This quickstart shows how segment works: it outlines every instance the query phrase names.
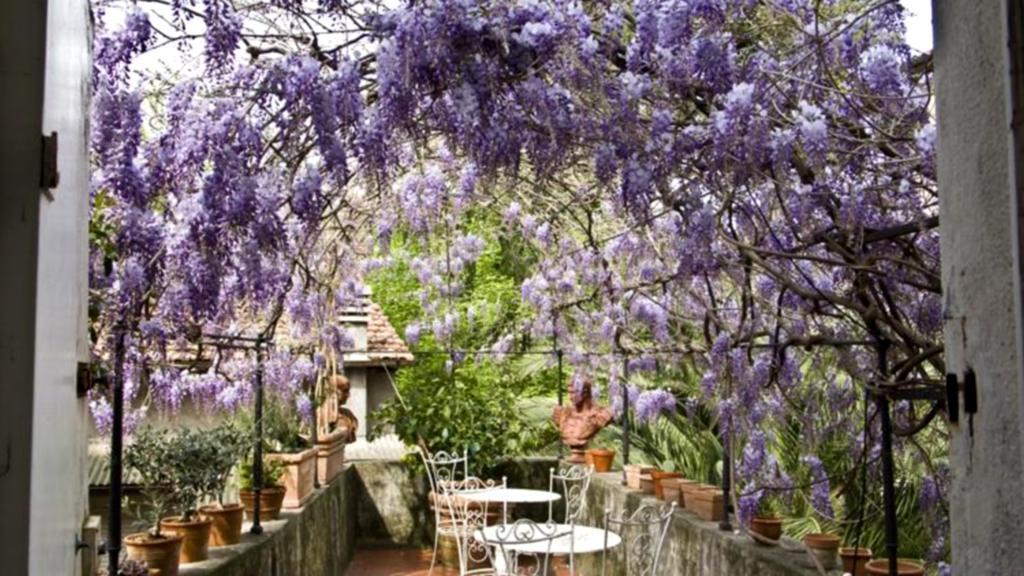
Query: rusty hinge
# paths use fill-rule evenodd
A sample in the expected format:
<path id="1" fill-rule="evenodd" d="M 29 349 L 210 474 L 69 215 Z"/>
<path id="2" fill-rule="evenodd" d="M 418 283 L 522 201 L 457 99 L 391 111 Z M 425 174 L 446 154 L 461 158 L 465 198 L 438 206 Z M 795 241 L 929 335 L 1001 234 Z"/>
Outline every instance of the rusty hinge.
<path id="1" fill-rule="evenodd" d="M 58 136 L 56 132 L 51 132 L 49 136 L 45 135 L 42 136 L 42 160 L 40 184 L 43 193 L 50 201 L 54 200 L 51 190 L 57 187 L 59 183 L 58 158 Z"/>
<path id="2" fill-rule="evenodd" d="M 97 383 L 97 379 L 93 373 L 93 367 L 88 363 L 80 362 L 77 364 L 76 385 L 76 391 L 79 398 L 85 397 L 90 390 L 94 388 Z"/>

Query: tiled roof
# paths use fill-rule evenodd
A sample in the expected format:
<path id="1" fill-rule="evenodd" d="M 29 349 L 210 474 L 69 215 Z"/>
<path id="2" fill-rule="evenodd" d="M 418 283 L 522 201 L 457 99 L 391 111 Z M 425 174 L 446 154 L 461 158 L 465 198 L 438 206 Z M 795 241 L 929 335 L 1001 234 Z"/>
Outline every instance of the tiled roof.
<path id="1" fill-rule="evenodd" d="M 371 358 L 400 363 L 408 363 L 413 361 L 414 357 L 403 340 L 399 336 L 379 305 L 370 301 L 369 306 L 369 317 L 367 327 L 367 353 Z"/>
<path id="2" fill-rule="evenodd" d="M 89 443 L 88 452 L 88 478 L 90 486 L 108 486 L 110 478 L 110 458 L 109 445 L 102 442 L 93 441 Z M 137 472 L 133 469 L 124 466 L 122 475 L 124 485 L 137 485 L 140 481 Z"/>

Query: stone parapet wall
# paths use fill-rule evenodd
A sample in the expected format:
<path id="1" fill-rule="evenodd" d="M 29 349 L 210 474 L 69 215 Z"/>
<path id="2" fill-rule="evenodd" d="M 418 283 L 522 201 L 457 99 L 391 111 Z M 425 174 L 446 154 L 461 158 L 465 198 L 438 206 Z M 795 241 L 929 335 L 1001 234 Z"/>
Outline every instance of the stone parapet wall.
<path id="1" fill-rule="evenodd" d="M 317 490 L 303 508 L 283 511 L 281 520 L 264 522 L 265 533 L 258 536 L 249 535 L 247 523 L 242 541 L 239 545 L 211 549 L 209 560 L 180 567 L 182 576 L 341 576 L 345 571 L 358 547 L 432 547 L 434 518 L 426 503 L 430 486 L 422 469 L 399 461 L 360 461 L 347 464 L 344 470 L 332 483 Z M 548 489 L 548 470 L 556 463 L 550 459 L 520 459 L 503 463 L 492 476 L 506 476 L 510 486 Z M 521 514 L 540 519 L 547 518 L 547 506 L 521 510 Z"/>
<path id="2" fill-rule="evenodd" d="M 181 566 L 181 576 L 338 576 L 344 574 L 354 555 L 356 526 L 355 519 L 355 470 L 349 466 L 332 483 L 319 489 L 302 508 L 283 511 L 280 520 L 263 522 L 264 533 L 257 536 L 248 533 L 248 523 L 244 527 L 242 542 L 234 546 L 211 548 L 210 557 L 207 561 Z"/>
<path id="3" fill-rule="evenodd" d="M 433 542 L 433 516 L 427 505 L 428 484 L 422 471 L 398 461 L 363 461 L 346 465 L 344 472 L 329 485 L 319 489 L 304 508 L 283 512 L 281 520 L 264 523 L 265 533 L 257 537 L 245 533 L 240 545 L 212 549 L 209 561 L 181 567 L 182 576 L 343 576 L 358 547 L 430 547 Z M 653 574 L 680 576 L 816 576 L 804 554 L 756 545 L 747 536 L 719 531 L 717 523 L 703 522 L 687 510 L 676 511 L 666 541 L 661 565 Z M 653 498 L 621 486 L 619 473 L 595 475 L 581 525 L 603 526 L 604 510 L 631 512 L 646 502 L 656 502 Z M 506 462 L 495 474 L 507 477 L 510 487 L 548 489 L 548 472 L 555 462 L 549 459 L 525 459 Z M 601 554 L 577 556 L 578 573 L 600 575 Z M 516 516 L 544 520 L 547 516 L 547 506 L 518 510 Z M 615 555 L 611 555 L 607 575 L 626 575 L 626 571 Z M 555 509 L 556 518 L 562 515 L 561 509 Z"/>
<path id="4" fill-rule="evenodd" d="M 666 538 L 660 565 L 652 573 L 660 575 L 685 576 L 816 576 L 821 573 L 812 568 L 806 553 L 786 551 L 780 548 L 757 545 L 746 535 L 720 531 L 717 522 L 705 522 L 688 510 L 676 510 Z M 621 473 L 596 474 L 591 484 L 588 505 L 581 524 L 603 527 L 605 510 L 611 510 L 615 516 L 624 510 L 631 513 L 645 503 L 661 503 L 652 497 L 621 485 Z M 601 553 L 577 557 L 577 566 L 583 574 L 601 574 Z M 609 554 L 607 575 L 627 575 L 619 554 Z M 829 574 L 841 574 L 840 570 Z"/>

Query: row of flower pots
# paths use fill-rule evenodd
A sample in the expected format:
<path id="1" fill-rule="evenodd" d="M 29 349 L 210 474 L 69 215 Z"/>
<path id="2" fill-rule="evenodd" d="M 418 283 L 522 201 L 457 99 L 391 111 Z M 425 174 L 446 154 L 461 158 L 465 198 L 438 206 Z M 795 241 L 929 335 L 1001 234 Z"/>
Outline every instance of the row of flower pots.
<path id="1" fill-rule="evenodd" d="M 684 478 L 681 473 L 659 470 L 653 467 L 629 464 L 625 469 L 628 487 L 654 496 L 660 500 L 677 503 L 680 509 L 689 510 L 703 520 L 717 522 L 724 518 L 725 502 L 721 487 Z M 884 576 L 889 574 L 888 559 L 874 559 L 871 550 L 866 548 L 840 547 L 840 539 L 837 535 L 816 533 L 804 536 L 804 544 L 824 570 L 832 570 L 841 558 L 844 572 L 857 576 L 879 575 Z M 751 520 L 749 529 L 755 542 L 770 545 L 778 542 L 783 534 L 783 519 L 771 515 L 756 516 Z M 901 558 L 898 562 L 898 575 L 903 576 L 922 576 L 925 570 L 922 563 Z"/>
<path id="2" fill-rule="evenodd" d="M 207 560 L 210 547 L 235 545 L 241 540 L 243 517 L 252 521 L 255 508 L 251 462 L 247 454 L 247 437 L 227 425 L 214 430 L 201 433 L 182 431 L 176 433 L 145 431 L 137 435 L 127 459 L 130 465 L 140 472 L 144 497 L 148 502 L 154 522 L 150 531 L 125 536 L 124 541 L 127 558 L 144 563 L 149 570 L 159 570 L 162 576 L 177 576 L 179 565 Z M 297 508 L 305 505 L 313 494 L 317 475 L 328 483 L 341 473 L 344 461 L 344 430 L 319 438 L 314 447 L 292 453 L 269 453 L 264 456 L 263 485 L 259 495 L 261 521 L 278 520 L 282 508 Z M 222 502 L 227 480 L 237 463 L 240 502 Z M 195 506 L 202 499 L 209 501 L 214 494 L 218 501 Z M 163 516 L 169 510 L 179 511 L 178 516 Z"/>

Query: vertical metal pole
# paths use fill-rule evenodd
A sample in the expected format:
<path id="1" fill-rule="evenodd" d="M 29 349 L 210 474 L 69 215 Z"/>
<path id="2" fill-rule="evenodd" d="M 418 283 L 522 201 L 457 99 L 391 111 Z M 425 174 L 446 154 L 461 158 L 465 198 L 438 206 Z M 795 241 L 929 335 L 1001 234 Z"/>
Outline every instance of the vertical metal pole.
<path id="1" fill-rule="evenodd" d="M 317 450 L 315 458 L 314 475 L 314 488 L 318 490 L 321 486 L 319 474 L 319 450 L 317 446 L 318 436 L 318 411 L 319 407 L 317 389 L 317 377 L 315 374 L 310 389 L 311 403 L 313 408 L 311 429 L 311 435 L 312 447 Z M 310 356 L 311 362 L 315 367 L 315 355 L 311 351 Z"/>
<path id="2" fill-rule="evenodd" d="M 260 517 L 261 511 L 260 501 L 263 482 L 262 442 L 263 438 L 263 377 L 262 336 L 257 338 L 255 348 L 256 352 L 255 403 L 254 411 L 255 415 L 255 443 L 253 449 L 253 482 L 254 514 L 253 523 L 250 530 L 251 534 L 263 534 Z"/>
<path id="3" fill-rule="evenodd" d="M 112 415 L 110 469 L 110 493 L 107 552 L 108 556 L 108 574 L 118 574 L 122 535 L 122 471 L 124 400 L 123 384 L 124 372 L 123 367 L 125 355 L 125 329 L 123 324 L 118 326 L 115 340 L 114 363 L 114 375 L 112 387 Z"/>
<path id="4" fill-rule="evenodd" d="M 892 448 L 892 426 L 888 398 L 883 392 L 876 395 L 876 404 L 880 416 L 882 432 L 882 444 L 881 451 L 883 482 L 883 499 L 886 542 L 890 576 L 898 576 L 898 532 L 895 497 L 894 463 Z M 886 340 L 880 340 L 878 344 L 878 366 L 881 379 L 887 379 L 888 373 L 887 353 L 889 344 Z"/>
<path id="5" fill-rule="evenodd" d="M 558 406 L 562 407 L 564 403 L 564 393 L 565 385 L 563 371 L 563 354 L 560 349 L 556 349 L 558 375 L 557 392 L 557 398 Z M 559 434 L 558 445 L 558 457 L 560 461 L 564 455 L 564 444 L 562 440 L 561 434 Z"/>
<path id="6" fill-rule="evenodd" d="M 626 466 L 629 462 L 630 439 L 629 416 L 629 387 L 628 382 L 629 378 L 628 357 L 623 354 L 622 411 L 623 449 L 623 465 L 622 484 L 627 486 Z"/>
<path id="7" fill-rule="evenodd" d="M 725 531 L 731 531 L 732 527 L 730 521 L 731 485 L 731 468 L 732 464 L 731 445 L 729 434 L 725 433 L 722 438 L 723 456 L 722 487 L 724 516 L 719 525 L 720 530 Z"/>

